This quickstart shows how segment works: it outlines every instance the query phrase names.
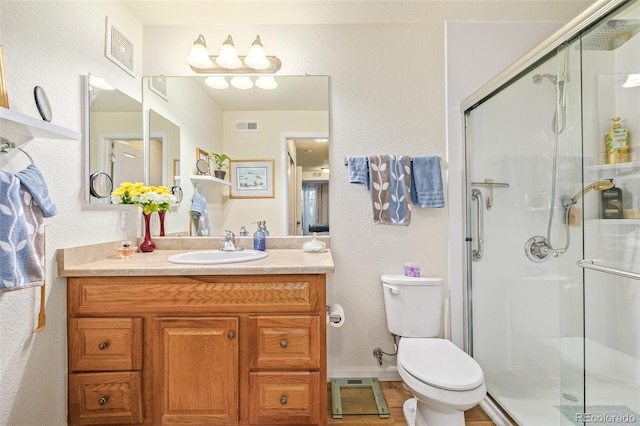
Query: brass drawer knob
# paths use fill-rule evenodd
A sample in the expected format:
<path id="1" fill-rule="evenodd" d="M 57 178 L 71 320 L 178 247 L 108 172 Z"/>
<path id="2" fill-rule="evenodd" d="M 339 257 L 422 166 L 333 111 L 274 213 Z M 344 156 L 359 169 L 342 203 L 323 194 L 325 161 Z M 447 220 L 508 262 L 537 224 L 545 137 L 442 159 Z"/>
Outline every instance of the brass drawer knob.
<path id="1" fill-rule="evenodd" d="M 286 405 L 288 401 L 286 396 L 282 395 L 280 401 L 281 405 Z"/>
<path id="2" fill-rule="evenodd" d="M 108 398 L 106 397 L 101 397 L 98 401 L 99 405 L 103 405 L 106 404 Z"/>
<path id="3" fill-rule="evenodd" d="M 103 350 L 107 348 L 109 344 L 108 342 L 100 342 L 98 345 L 99 350 Z"/>
<path id="4" fill-rule="evenodd" d="M 287 340 L 283 339 L 280 342 L 281 349 L 282 348 L 286 348 L 288 344 Z"/>
<path id="5" fill-rule="evenodd" d="M 234 339 L 235 337 L 235 333 L 233 331 L 229 331 L 227 336 L 229 340 L 230 339 Z"/>

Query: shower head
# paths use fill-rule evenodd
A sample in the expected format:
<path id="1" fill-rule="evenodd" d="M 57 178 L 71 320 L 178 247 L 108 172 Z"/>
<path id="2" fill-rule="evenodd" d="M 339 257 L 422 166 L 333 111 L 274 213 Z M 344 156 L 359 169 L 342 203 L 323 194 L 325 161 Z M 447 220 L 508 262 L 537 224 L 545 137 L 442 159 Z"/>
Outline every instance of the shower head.
<path id="1" fill-rule="evenodd" d="M 606 180 L 602 181 L 597 181 L 586 186 L 580 191 L 573 196 L 570 200 L 570 205 L 574 204 L 584 195 L 588 192 L 593 189 L 599 191 L 607 190 L 614 186 L 613 182 Z"/>
<path id="2" fill-rule="evenodd" d="M 605 22 L 584 36 L 581 44 L 583 50 L 615 50 L 638 33 L 640 30 L 640 20 L 636 19 L 626 19 L 618 20 L 612 19 Z"/>

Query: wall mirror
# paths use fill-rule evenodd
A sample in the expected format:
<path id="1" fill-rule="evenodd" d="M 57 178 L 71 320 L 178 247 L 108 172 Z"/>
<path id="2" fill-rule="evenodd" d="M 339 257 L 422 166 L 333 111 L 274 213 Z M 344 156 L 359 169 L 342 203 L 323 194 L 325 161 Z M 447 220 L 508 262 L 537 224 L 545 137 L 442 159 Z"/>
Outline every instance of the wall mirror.
<path id="1" fill-rule="evenodd" d="M 184 192 L 183 211 L 174 216 L 184 223 L 194 191 L 200 191 L 206 198 L 212 223 L 212 235 L 221 235 L 225 228 L 237 233 L 244 225 L 252 235 L 255 226 L 252 222 L 266 219 L 271 235 L 308 235 L 309 229 L 328 234 L 329 226 L 328 208 L 329 144 L 329 76 L 275 76 L 277 87 L 271 91 L 255 87 L 241 90 L 229 84 L 232 76 L 223 76 L 227 83 L 226 89 L 215 89 L 211 76 L 149 76 L 143 78 L 143 111 L 150 111 L 148 132 L 150 139 L 158 132 L 153 114 L 163 117 L 177 129 L 180 144 L 176 147 L 171 139 L 164 145 L 161 163 L 167 173 L 162 173 L 162 183 L 168 186 L 180 185 Z M 236 162 L 274 160 L 274 198 L 233 198 L 228 195 L 235 179 L 227 168 L 226 185 L 216 185 L 210 176 L 203 176 L 195 166 L 203 153 L 224 153 Z M 211 159 L 208 175 L 213 175 L 215 164 Z"/>
<path id="2" fill-rule="evenodd" d="M 85 160 L 84 199 L 92 204 L 101 204 L 110 205 L 111 186 L 117 186 L 124 181 L 143 181 L 144 165 L 142 104 L 94 75 L 87 75 L 85 79 L 85 119 L 84 126 Z"/>

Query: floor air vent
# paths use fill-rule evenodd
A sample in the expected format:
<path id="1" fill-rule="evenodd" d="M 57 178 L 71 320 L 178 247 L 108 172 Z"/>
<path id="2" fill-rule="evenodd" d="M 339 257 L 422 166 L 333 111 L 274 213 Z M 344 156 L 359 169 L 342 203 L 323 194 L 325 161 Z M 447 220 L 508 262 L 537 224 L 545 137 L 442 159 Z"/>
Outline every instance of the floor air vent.
<path id="1" fill-rule="evenodd" d="M 235 124 L 235 130 L 238 132 L 255 132 L 259 131 L 259 123 L 256 121 L 237 121 Z"/>

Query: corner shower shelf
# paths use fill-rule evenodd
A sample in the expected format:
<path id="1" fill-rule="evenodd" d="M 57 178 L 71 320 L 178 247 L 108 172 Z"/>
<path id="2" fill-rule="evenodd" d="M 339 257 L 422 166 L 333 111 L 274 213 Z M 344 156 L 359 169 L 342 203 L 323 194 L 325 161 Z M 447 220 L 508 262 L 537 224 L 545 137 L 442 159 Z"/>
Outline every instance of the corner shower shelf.
<path id="1" fill-rule="evenodd" d="M 205 175 L 191 175 L 190 179 L 191 179 L 192 182 L 197 183 L 205 182 L 219 184 L 227 186 L 231 186 L 231 182 L 217 178 L 213 176 Z"/>
<path id="2" fill-rule="evenodd" d="M 631 176 L 640 174 L 640 162 L 624 162 L 626 163 L 606 164 L 602 165 L 586 166 L 584 168 L 587 175 L 595 181 L 609 178 L 613 178 L 625 176 Z"/>
<path id="3" fill-rule="evenodd" d="M 28 116 L 11 110 L 6 108 L 0 107 L 0 136 L 10 142 L 20 145 L 34 138 L 64 139 L 67 140 L 80 140 L 82 136 L 80 132 L 62 127 L 43 120 Z"/>

